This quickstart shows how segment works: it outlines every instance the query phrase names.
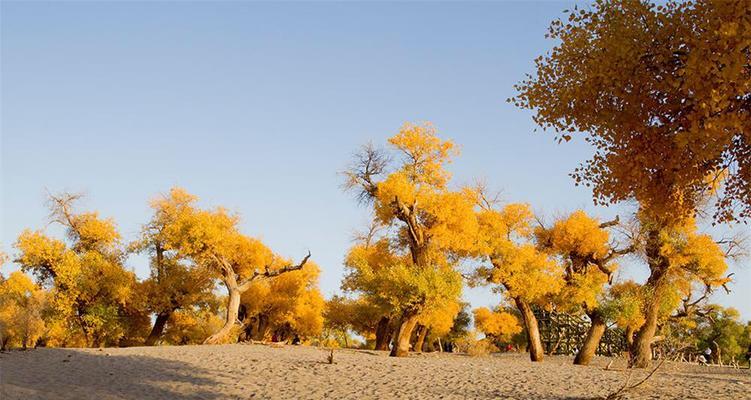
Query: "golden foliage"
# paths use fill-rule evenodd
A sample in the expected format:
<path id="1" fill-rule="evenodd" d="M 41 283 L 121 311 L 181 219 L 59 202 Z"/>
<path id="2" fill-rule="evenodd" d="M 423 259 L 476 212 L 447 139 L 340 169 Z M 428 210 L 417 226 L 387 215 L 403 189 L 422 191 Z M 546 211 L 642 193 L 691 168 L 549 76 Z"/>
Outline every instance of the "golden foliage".
<path id="1" fill-rule="evenodd" d="M 389 139 L 389 143 L 399 156 L 392 158 L 368 145 L 356 158 L 355 164 L 347 173 L 347 187 L 359 189 L 360 200 L 366 200 L 373 205 L 374 226 L 383 228 L 380 232 L 373 230 L 351 248 L 345 260 L 347 272 L 342 287 L 348 291 L 358 293 L 364 301 L 383 311 L 383 315 L 395 316 L 402 321 L 417 317 L 420 324 L 436 333 L 448 332 L 459 309 L 458 301 L 462 287 L 462 279 L 456 267 L 459 258 L 474 253 L 478 226 L 474 211 L 476 194 L 469 189 L 451 190 L 448 185 L 451 176 L 445 167 L 458 152 L 453 142 L 439 138 L 434 128 L 428 124 L 421 125 L 405 124 L 396 135 Z M 402 336 L 398 343 L 407 343 L 410 332 L 400 331 Z"/>
<path id="2" fill-rule="evenodd" d="M 20 254 L 16 260 L 23 270 L 32 272 L 42 284 L 50 287 L 48 302 L 52 316 L 60 321 L 49 321 L 50 326 L 66 330 L 63 341 L 87 345 L 108 345 L 117 344 L 131 328 L 130 324 L 138 322 L 136 307 L 130 304 L 137 287 L 136 275 L 123 267 L 123 251 L 120 247 L 119 236 L 112 221 L 99 218 L 97 213 L 90 212 L 78 214 L 73 211 L 73 203 L 78 197 L 65 194 L 51 197 L 53 220 L 63 224 L 67 230 L 70 244 L 48 237 L 44 232 L 26 230 L 19 237 L 15 245 Z"/>
<path id="3" fill-rule="evenodd" d="M 488 209 L 483 210 L 478 214 L 480 237 L 476 253 L 479 257 L 490 260 L 492 266 L 481 266 L 476 271 L 478 278 L 486 282 L 500 285 L 505 288 L 507 295 L 511 298 L 519 298 L 531 303 L 545 303 L 545 297 L 559 292 L 563 285 L 563 273 L 557 262 L 545 252 L 540 251 L 534 242 L 531 226 L 533 215 L 528 206 L 523 204 L 510 204 L 500 210 Z"/>
<path id="4" fill-rule="evenodd" d="M 417 308 L 424 312 L 441 309 L 453 304 L 460 295 L 462 283 L 460 274 L 448 265 L 436 265 L 432 267 L 414 267 L 409 256 L 399 256 L 393 253 L 386 238 L 382 238 L 372 245 L 368 246 L 361 244 L 353 246 L 345 261 L 347 272 L 342 286 L 347 290 L 361 293 L 368 301 L 385 310 L 396 313 Z"/>
<path id="5" fill-rule="evenodd" d="M 503 311 L 493 311 L 485 307 L 481 307 L 473 310 L 475 326 L 478 330 L 487 336 L 496 339 L 506 341 L 511 340 L 512 336 L 522 332 L 522 327 L 517 317 L 510 313 Z"/>
<path id="6" fill-rule="evenodd" d="M 546 232 L 550 247 L 556 253 L 570 255 L 577 255 L 597 260 L 605 258 L 608 254 L 610 250 L 609 245 L 609 236 L 608 231 L 600 227 L 600 222 L 595 219 L 590 217 L 583 210 L 577 210 L 565 218 L 560 219 L 556 221 L 551 229 Z M 537 232 L 541 233 L 545 230 L 540 228 Z"/>
<path id="7" fill-rule="evenodd" d="M 612 260 L 614 254 L 609 242 L 609 233 L 598 220 L 589 216 L 583 210 L 578 210 L 568 215 L 555 221 L 551 228 L 537 227 L 535 233 L 538 248 L 558 258 L 565 268 L 564 277 L 565 284 L 560 292 L 551 297 L 551 301 L 557 309 L 569 312 L 575 312 L 580 310 L 591 311 L 597 307 L 599 298 L 603 291 L 604 286 L 609 280 L 609 276 L 618 268 Z"/>
<path id="8" fill-rule="evenodd" d="M 221 328 L 224 321 L 215 311 L 210 308 L 201 307 L 199 308 L 187 308 L 179 310 L 172 314 L 164 332 L 163 338 L 166 343 L 177 345 L 200 344 L 209 336 Z"/>
<path id="9" fill-rule="evenodd" d="M 676 292 L 675 296 L 686 296 L 690 293 L 692 284 L 698 282 L 709 288 L 716 288 L 727 283 L 730 279 L 724 275 L 728 267 L 725 254 L 721 248 L 710 235 L 697 232 L 696 222 L 692 219 L 687 219 L 683 224 L 669 229 L 665 229 L 660 232 L 660 256 L 664 257 L 670 265 L 667 278 Z"/>
<path id="10" fill-rule="evenodd" d="M 242 294 L 241 300 L 249 316 L 263 315 L 269 321 L 271 331 L 287 326 L 293 333 L 303 337 L 310 337 L 319 335 L 323 328 L 323 320 L 324 300 L 318 287 L 318 280 L 320 273 L 320 269 L 316 264 L 311 262 L 303 269 L 287 273 L 271 279 L 254 282 L 247 291 Z"/>
<path id="11" fill-rule="evenodd" d="M 623 329 L 637 330 L 644 324 L 645 318 L 643 310 L 645 297 L 641 286 L 633 281 L 630 280 L 615 284 L 609 289 L 608 298 L 605 303 L 603 309 L 611 320 L 615 321 L 616 324 Z"/>
<path id="12" fill-rule="evenodd" d="M 751 8 L 746 0 L 671 2 L 659 5 L 637 0 L 622 2 L 596 1 L 591 8 L 570 11 L 566 20 L 556 19 L 551 24 L 547 35 L 559 42 L 552 51 L 535 60 L 536 72 L 516 86 L 519 95 L 510 100 L 520 107 L 533 110 L 535 123 L 558 132 L 558 139 L 567 141 L 580 131 L 596 149 L 595 156 L 573 173 L 576 182 L 592 186 L 598 204 L 634 199 L 656 216 L 679 219 L 695 212 L 700 195 L 713 189 L 714 183 L 728 173 L 723 196 L 718 203 L 718 219 L 746 218 L 751 214 L 751 160 L 749 156 L 751 116 L 748 95 L 751 90 L 751 53 L 747 50 L 751 33 Z"/>
<path id="13" fill-rule="evenodd" d="M 46 300 L 44 291 L 40 288 L 24 273 L 17 271 L 10 274 L 8 278 L 4 280 L 0 279 L 0 348 L 4 349 L 15 347 L 34 347 L 36 342 L 42 335 L 46 327 L 42 316 Z"/>

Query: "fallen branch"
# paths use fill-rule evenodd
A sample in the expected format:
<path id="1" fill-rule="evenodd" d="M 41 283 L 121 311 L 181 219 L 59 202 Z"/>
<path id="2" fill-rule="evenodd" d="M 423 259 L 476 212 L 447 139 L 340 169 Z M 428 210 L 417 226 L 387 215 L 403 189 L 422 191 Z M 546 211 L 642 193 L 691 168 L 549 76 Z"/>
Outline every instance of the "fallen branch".
<path id="1" fill-rule="evenodd" d="M 630 392 L 636 389 L 643 384 L 653 376 L 656 372 L 664 363 L 666 359 L 663 359 L 647 376 L 635 385 L 629 386 L 630 381 L 633 373 L 633 370 L 630 371 L 628 376 L 623 386 L 618 390 L 603 398 L 606 400 L 618 400 L 622 399 Z"/>

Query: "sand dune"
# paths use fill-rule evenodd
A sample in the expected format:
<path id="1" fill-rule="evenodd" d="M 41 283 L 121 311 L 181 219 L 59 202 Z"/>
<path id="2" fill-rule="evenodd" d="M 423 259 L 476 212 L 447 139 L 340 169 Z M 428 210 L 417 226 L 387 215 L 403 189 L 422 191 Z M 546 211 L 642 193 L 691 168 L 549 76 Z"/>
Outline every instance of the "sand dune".
<path id="1" fill-rule="evenodd" d="M 588 367 L 572 366 L 570 357 L 550 357 L 542 364 L 531 364 L 524 354 L 509 354 L 480 358 L 473 358 L 456 354 L 422 354 L 400 359 L 388 358 L 386 352 L 343 350 L 335 351 L 334 365 L 326 363 L 327 352 L 321 349 L 300 346 L 277 348 L 260 345 L 222 345 L 218 346 L 198 346 L 107 349 L 41 349 L 0 354 L 0 396 L 3 400 L 20 399 L 306 399 L 494 399 L 527 399 L 531 398 L 562 399 L 598 398 L 620 387 L 628 375 L 622 359 L 616 360 L 609 371 L 603 370 L 609 359 L 600 358 Z M 751 371 L 666 363 L 645 386 L 627 397 L 633 399 L 749 399 L 751 391 Z M 631 378 L 636 382 L 647 373 L 639 370 Z"/>

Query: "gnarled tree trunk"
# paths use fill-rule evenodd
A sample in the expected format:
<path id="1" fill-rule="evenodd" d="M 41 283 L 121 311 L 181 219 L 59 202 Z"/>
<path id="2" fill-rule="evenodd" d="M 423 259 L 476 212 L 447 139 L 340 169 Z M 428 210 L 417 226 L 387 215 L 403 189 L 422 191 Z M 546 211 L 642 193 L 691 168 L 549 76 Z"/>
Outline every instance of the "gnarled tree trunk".
<path id="1" fill-rule="evenodd" d="M 156 318 L 154 324 L 150 333 L 145 342 L 145 346 L 151 346 L 155 345 L 157 341 L 161 338 L 166 324 L 171 316 L 173 312 L 172 310 L 167 310 L 159 313 Z"/>
<path id="2" fill-rule="evenodd" d="M 537 362 L 543 361 L 544 356 L 544 352 L 542 344 L 537 320 L 529 304 L 517 297 L 514 300 L 521 314 L 527 333 L 528 349 L 531 361 Z"/>
<path id="3" fill-rule="evenodd" d="M 229 294 L 229 299 L 227 307 L 225 323 L 221 329 L 207 338 L 204 342 L 204 344 L 215 344 L 222 343 L 229 334 L 230 334 L 238 320 L 239 309 L 241 297 L 241 293 L 234 277 L 228 279 L 225 278 L 224 282 Z"/>
<path id="4" fill-rule="evenodd" d="M 300 263 L 296 265 L 289 265 L 272 271 L 267 267 L 264 273 L 256 271 L 240 283 L 238 283 L 238 278 L 232 265 L 224 259 L 215 255 L 215 259 L 222 269 L 222 279 L 228 291 L 229 299 L 227 306 L 226 318 L 224 326 L 217 332 L 208 337 L 203 344 L 215 344 L 223 342 L 232 330 L 235 324 L 239 323 L 238 318 L 241 298 L 241 294 L 249 289 L 253 281 L 258 278 L 272 278 L 288 272 L 302 269 L 311 256 L 309 251 L 308 255 L 304 257 Z"/>
<path id="5" fill-rule="evenodd" d="M 582 347 L 577 354 L 574 360 L 574 364 L 579 365 L 588 365 L 595 354 L 599 345 L 601 339 L 606 329 L 606 324 L 602 314 L 597 310 L 588 313 L 591 321 L 591 325 L 586 336 Z"/>
<path id="6" fill-rule="evenodd" d="M 390 356 L 395 357 L 404 357 L 408 355 L 410 344 L 411 335 L 413 330 L 417 323 L 418 317 L 418 312 L 410 310 L 404 312 L 395 333 Z"/>
<path id="7" fill-rule="evenodd" d="M 659 308 L 659 302 L 651 298 L 647 307 L 646 312 L 644 325 L 639 329 L 634 339 L 631 349 L 631 358 L 629 363 L 631 367 L 638 368 L 647 368 L 651 364 L 652 354 L 651 343 L 656 331 Z"/>
<path id="8" fill-rule="evenodd" d="M 645 285 L 649 292 L 646 296 L 645 313 L 645 322 L 637 332 L 630 350 L 630 355 L 629 366 L 636 368 L 645 368 L 649 367 L 652 357 L 652 343 L 656 331 L 663 291 L 663 281 L 669 267 L 668 260 L 663 257 L 660 253 L 660 249 L 659 230 L 651 230 L 648 234 L 646 247 L 645 250 L 650 268 L 650 275 Z"/>
<path id="9" fill-rule="evenodd" d="M 376 326 L 375 337 L 375 350 L 389 350 L 389 344 L 391 341 L 392 336 L 391 321 L 389 317 L 383 316 L 378 322 Z"/>

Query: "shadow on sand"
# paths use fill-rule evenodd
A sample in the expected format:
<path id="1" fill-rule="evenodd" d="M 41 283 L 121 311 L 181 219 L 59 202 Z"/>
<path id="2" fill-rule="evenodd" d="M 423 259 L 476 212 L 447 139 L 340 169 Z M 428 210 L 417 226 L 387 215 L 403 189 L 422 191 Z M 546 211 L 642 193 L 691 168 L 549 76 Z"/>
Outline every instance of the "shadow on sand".
<path id="1" fill-rule="evenodd" d="M 210 371 L 187 363 L 140 355 L 119 354 L 110 356 L 105 348 L 102 352 L 85 351 L 73 349 L 53 349 L 49 348 L 26 351 L 15 351 L 0 354 L 0 398 L 7 399 L 166 399 L 216 399 L 223 398 L 216 389 L 220 383 L 210 378 Z M 58 370 L 48 374 L 44 371 Z"/>

